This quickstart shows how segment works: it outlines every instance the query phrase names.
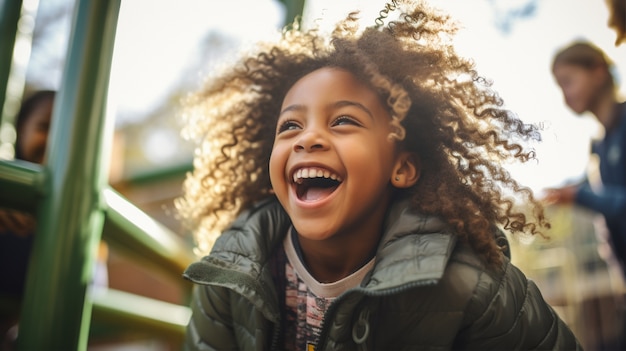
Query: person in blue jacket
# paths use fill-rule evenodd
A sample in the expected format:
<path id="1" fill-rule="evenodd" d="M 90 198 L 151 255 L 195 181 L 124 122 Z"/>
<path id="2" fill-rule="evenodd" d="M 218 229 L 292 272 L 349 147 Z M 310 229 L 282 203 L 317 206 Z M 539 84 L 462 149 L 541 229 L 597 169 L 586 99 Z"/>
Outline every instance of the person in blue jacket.
<path id="1" fill-rule="evenodd" d="M 539 137 L 538 128 L 524 123 L 502 107 L 503 103 L 488 81 L 476 73 L 473 61 L 459 56 L 450 43 L 456 28 L 447 16 L 419 1 L 390 1 L 371 27 L 361 28 L 357 13 L 350 14 L 331 31 L 300 29 L 297 24 L 284 30 L 278 40 L 259 43 L 258 49 L 213 79 L 188 101 L 186 135 L 198 142 L 193 171 L 185 181 L 184 195 L 176 204 L 185 223 L 195 234 L 200 252 L 211 252 L 185 270 L 184 277 L 195 283 L 184 348 L 188 350 L 573 350 L 582 348 L 572 331 L 544 299 L 537 286 L 510 262 L 506 234 L 542 234 L 549 228 L 539 199 L 512 178 L 503 166 L 509 160 L 529 161 L 534 151 L 524 142 Z"/>
<path id="2" fill-rule="evenodd" d="M 546 202 L 556 204 L 570 204 L 575 203 L 603 215 L 609 235 L 610 243 L 616 258 L 625 274 L 626 254 L 626 102 L 620 101 L 615 80 L 611 72 L 613 64 L 601 49 L 589 42 L 577 41 L 560 50 L 553 59 L 552 70 L 555 79 L 562 91 L 565 102 L 574 113 L 579 114 L 590 112 L 604 128 L 604 137 L 592 144 L 591 152 L 598 156 L 601 186 L 594 186 L 588 181 L 562 188 L 548 189 L 546 193 Z"/>
<path id="3" fill-rule="evenodd" d="M 612 256 L 619 266 L 622 276 L 626 279 L 626 103 L 619 96 L 616 81 L 612 73 L 613 63 L 603 51 L 595 45 L 587 41 L 575 41 L 562 48 L 555 54 L 552 64 L 552 73 L 562 92 L 565 103 L 575 114 L 591 113 L 605 130 L 602 138 L 593 142 L 590 151 L 597 156 L 600 182 L 586 179 L 579 183 L 558 188 L 546 189 L 545 200 L 547 204 L 576 204 L 600 214 L 604 220 L 606 232 L 606 240 L 611 248 Z M 626 351 L 626 306 L 624 296 L 618 295 L 616 299 L 617 307 L 618 329 L 622 330 L 614 348 Z"/>

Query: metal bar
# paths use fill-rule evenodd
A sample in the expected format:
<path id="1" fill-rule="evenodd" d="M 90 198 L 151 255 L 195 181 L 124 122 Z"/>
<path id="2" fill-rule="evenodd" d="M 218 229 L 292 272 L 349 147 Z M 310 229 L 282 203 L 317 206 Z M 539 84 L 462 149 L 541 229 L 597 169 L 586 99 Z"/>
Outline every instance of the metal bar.
<path id="1" fill-rule="evenodd" d="M 36 237 L 27 279 L 18 339 L 18 350 L 86 350 L 92 309 L 89 286 L 93 275 L 94 259 L 104 223 L 102 191 L 107 182 L 108 143 L 112 143 L 113 118 L 105 118 L 108 86 L 120 0 L 78 0 L 74 10 L 70 41 L 60 89 L 55 101 L 48 147 L 48 160 L 49 176 L 46 182 L 47 195 L 43 200 L 39 211 Z"/>
<path id="2" fill-rule="evenodd" d="M 3 82 L 0 85 L 0 127 L 2 124 L 3 119 L 2 110 L 5 102 L 8 82 L 10 74 L 17 31 L 17 25 L 20 18 L 23 0 L 5 0 L 0 2 L 0 82 Z"/>
<path id="3" fill-rule="evenodd" d="M 193 171 L 193 165 L 191 161 L 187 163 L 167 167 L 163 168 L 153 169 L 143 172 L 131 175 L 124 179 L 124 183 L 131 187 L 137 185 L 155 182 L 163 181 L 169 178 L 174 177 L 178 177 L 182 178 L 189 172 Z"/>
<path id="4" fill-rule="evenodd" d="M 2 206 L 35 213 L 37 206 L 44 194 L 45 175 L 41 166 L 33 163 L 18 160 L 10 161 L 4 161 L 0 160 L 0 205 Z"/>
<path id="5" fill-rule="evenodd" d="M 142 211 L 112 189 L 107 188 L 103 191 L 106 208 L 106 216 L 103 233 L 107 243 L 131 254 L 133 258 L 137 258 L 156 269 L 165 271 L 180 279 L 185 268 L 197 259 L 192 252 L 192 247 L 180 237 Z"/>
<path id="6" fill-rule="evenodd" d="M 166 272 L 175 277 L 180 277 L 183 270 L 198 258 L 192 252 L 192 245 L 160 223 L 149 216 L 113 189 L 105 187 L 103 194 L 105 205 L 105 218 L 103 235 L 107 242 L 121 251 L 124 251 L 141 260 L 148 265 L 152 265 L 154 269 Z M 44 175 L 43 168 L 39 165 L 18 160 L 10 161 L 0 161 L 0 205 L 34 213 L 37 205 L 44 196 Z"/>
<path id="7" fill-rule="evenodd" d="M 94 294 L 94 302 L 93 319 L 100 325 L 110 324 L 122 335 L 136 333 L 146 333 L 157 337 L 174 341 L 182 345 L 185 331 L 191 315 L 190 308 L 121 291 L 112 289 L 106 289 Z"/>
<path id="8" fill-rule="evenodd" d="M 305 4 L 305 0 L 279 0 L 285 6 L 286 10 L 284 21 L 285 21 L 284 25 L 289 25 L 293 23 L 297 18 L 299 23 L 301 18 L 302 17 Z"/>

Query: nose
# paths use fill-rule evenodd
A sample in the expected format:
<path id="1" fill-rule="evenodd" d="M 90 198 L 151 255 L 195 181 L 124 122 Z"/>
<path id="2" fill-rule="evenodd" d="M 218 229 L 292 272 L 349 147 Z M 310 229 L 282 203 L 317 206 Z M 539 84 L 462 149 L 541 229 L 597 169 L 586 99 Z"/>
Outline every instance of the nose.
<path id="1" fill-rule="evenodd" d="M 304 130 L 301 134 L 297 139 L 294 144 L 294 151 L 303 151 L 307 152 L 320 151 L 328 149 L 328 143 L 321 133 L 315 130 Z"/>

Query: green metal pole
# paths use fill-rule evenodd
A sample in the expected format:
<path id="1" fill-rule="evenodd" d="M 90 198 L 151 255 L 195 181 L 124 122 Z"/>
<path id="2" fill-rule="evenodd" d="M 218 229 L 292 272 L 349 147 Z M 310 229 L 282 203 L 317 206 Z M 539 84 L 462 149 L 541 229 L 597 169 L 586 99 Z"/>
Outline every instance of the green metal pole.
<path id="1" fill-rule="evenodd" d="M 107 242 L 121 252 L 129 253 L 135 259 L 153 268 L 171 274 L 179 279 L 186 267 L 197 259 L 193 252 L 192 247 L 185 242 L 182 238 L 149 216 L 114 190 L 110 188 L 103 190 L 104 199 L 106 206 L 106 216 L 103 233 Z"/>
<path id="2" fill-rule="evenodd" d="M 53 112 L 49 143 L 46 184 L 47 190 L 39 211 L 37 230 L 23 303 L 18 342 L 18 350 L 86 350 L 93 302 L 89 294 L 96 251 L 102 232 L 104 217 L 102 190 L 108 182 L 108 155 L 103 155 L 112 141 L 113 118 L 105 118 L 108 86 L 120 0 L 78 0 L 75 9 L 67 57 L 61 84 Z"/>
<path id="3" fill-rule="evenodd" d="M 293 23 L 295 19 L 299 19 L 303 14 L 305 4 L 305 0 L 278 0 L 284 4 L 286 10 L 285 17 L 284 21 L 285 21 L 284 25 L 289 25 Z"/>
<path id="4" fill-rule="evenodd" d="M 0 200 L 0 206 L 2 206 L 34 213 L 44 195 L 44 188 L 45 180 L 41 165 L 19 160 L 7 161 L 0 160 Z"/>
<path id="5" fill-rule="evenodd" d="M 6 96 L 8 79 L 10 74 L 17 31 L 17 25 L 20 18 L 23 0 L 4 0 L 0 2 L 0 89 L 0 127 L 3 119 L 2 110 Z"/>

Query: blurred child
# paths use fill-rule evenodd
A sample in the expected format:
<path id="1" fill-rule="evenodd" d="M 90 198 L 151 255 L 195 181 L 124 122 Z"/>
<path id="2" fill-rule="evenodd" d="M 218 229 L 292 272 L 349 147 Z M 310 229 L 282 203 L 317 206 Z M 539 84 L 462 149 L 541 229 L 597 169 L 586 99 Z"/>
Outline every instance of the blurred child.
<path id="1" fill-rule="evenodd" d="M 16 118 L 16 131 L 15 158 L 39 164 L 43 164 L 47 145 L 47 141 L 51 118 L 55 95 L 55 91 L 47 90 L 41 90 L 32 94 L 24 101 L 20 110 Z"/>
<path id="2" fill-rule="evenodd" d="M 19 302 L 23 296 L 30 254 L 33 245 L 36 222 L 34 215 L 26 212 L 0 207 L 0 296 L 5 302 L 14 301 L 11 307 L 7 306 L 0 311 L 0 349 L 9 349 L 16 336 L 14 331 L 7 335 L 10 329 L 15 326 L 19 318 Z M 15 121 L 16 132 L 15 153 L 15 159 L 40 164 L 44 163 L 45 153 L 54 100 L 55 92 L 48 90 L 42 90 L 34 93 L 23 101 Z"/>
<path id="3" fill-rule="evenodd" d="M 210 254 L 188 268 L 183 275 L 196 284 L 191 304 L 193 313 L 187 329 L 186 348 L 192 350 L 288 350 L 543 349 L 568 350 L 581 348 L 573 333 L 545 301 L 535 284 L 509 262 L 506 232 L 536 234 L 548 227 L 541 206 L 530 190 L 518 184 L 501 165 L 512 158 L 525 162 L 534 156 L 522 143 L 538 137 L 538 130 L 501 108 L 502 102 L 484 78 L 476 74 L 472 61 L 458 56 L 449 42 L 456 28 L 449 18 L 421 3 L 395 1 L 386 5 L 374 27 L 360 28 L 356 13 L 350 14 L 329 36 L 320 30 L 285 29 L 279 41 L 260 44 L 259 49 L 216 78 L 190 100 L 189 124 L 184 133 L 199 142 L 194 171 L 185 182 L 185 194 L 178 203 L 180 213 L 197 236 L 200 250 L 211 248 Z M 214 243 L 211 236 L 224 230 Z"/>
<path id="4" fill-rule="evenodd" d="M 25 285 L 34 239 L 36 227 L 36 217 L 29 213 L 13 209 L 0 207 L 0 297 L 5 301 L 14 301 L 13 307 L 0 310 L 0 349 L 12 348 L 16 337 L 16 326 L 19 319 L 19 305 L 25 291 Z M 44 165 L 46 158 L 47 142 L 56 92 L 52 90 L 40 90 L 31 94 L 23 101 L 15 121 L 16 134 L 15 151 L 15 159 Z M 108 272 L 106 264 L 108 253 L 108 246 L 103 240 L 99 245 L 94 275 L 94 286 L 103 287 L 108 286 Z"/>
<path id="5" fill-rule="evenodd" d="M 16 297 L 22 297 L 29 254 L 32 246 L 33 234 L 35 230 L 35 218 L 31 214 L 10 209 L 0 208 L 0 294 Z M 46 147 L 54 100 L 55 92 L 48 90 L 42 90 L 36 92 L 24 100 L 16 118 L 15 126 L 16 130 L 15 159 L 40 164 L 44 163 Z"/>

